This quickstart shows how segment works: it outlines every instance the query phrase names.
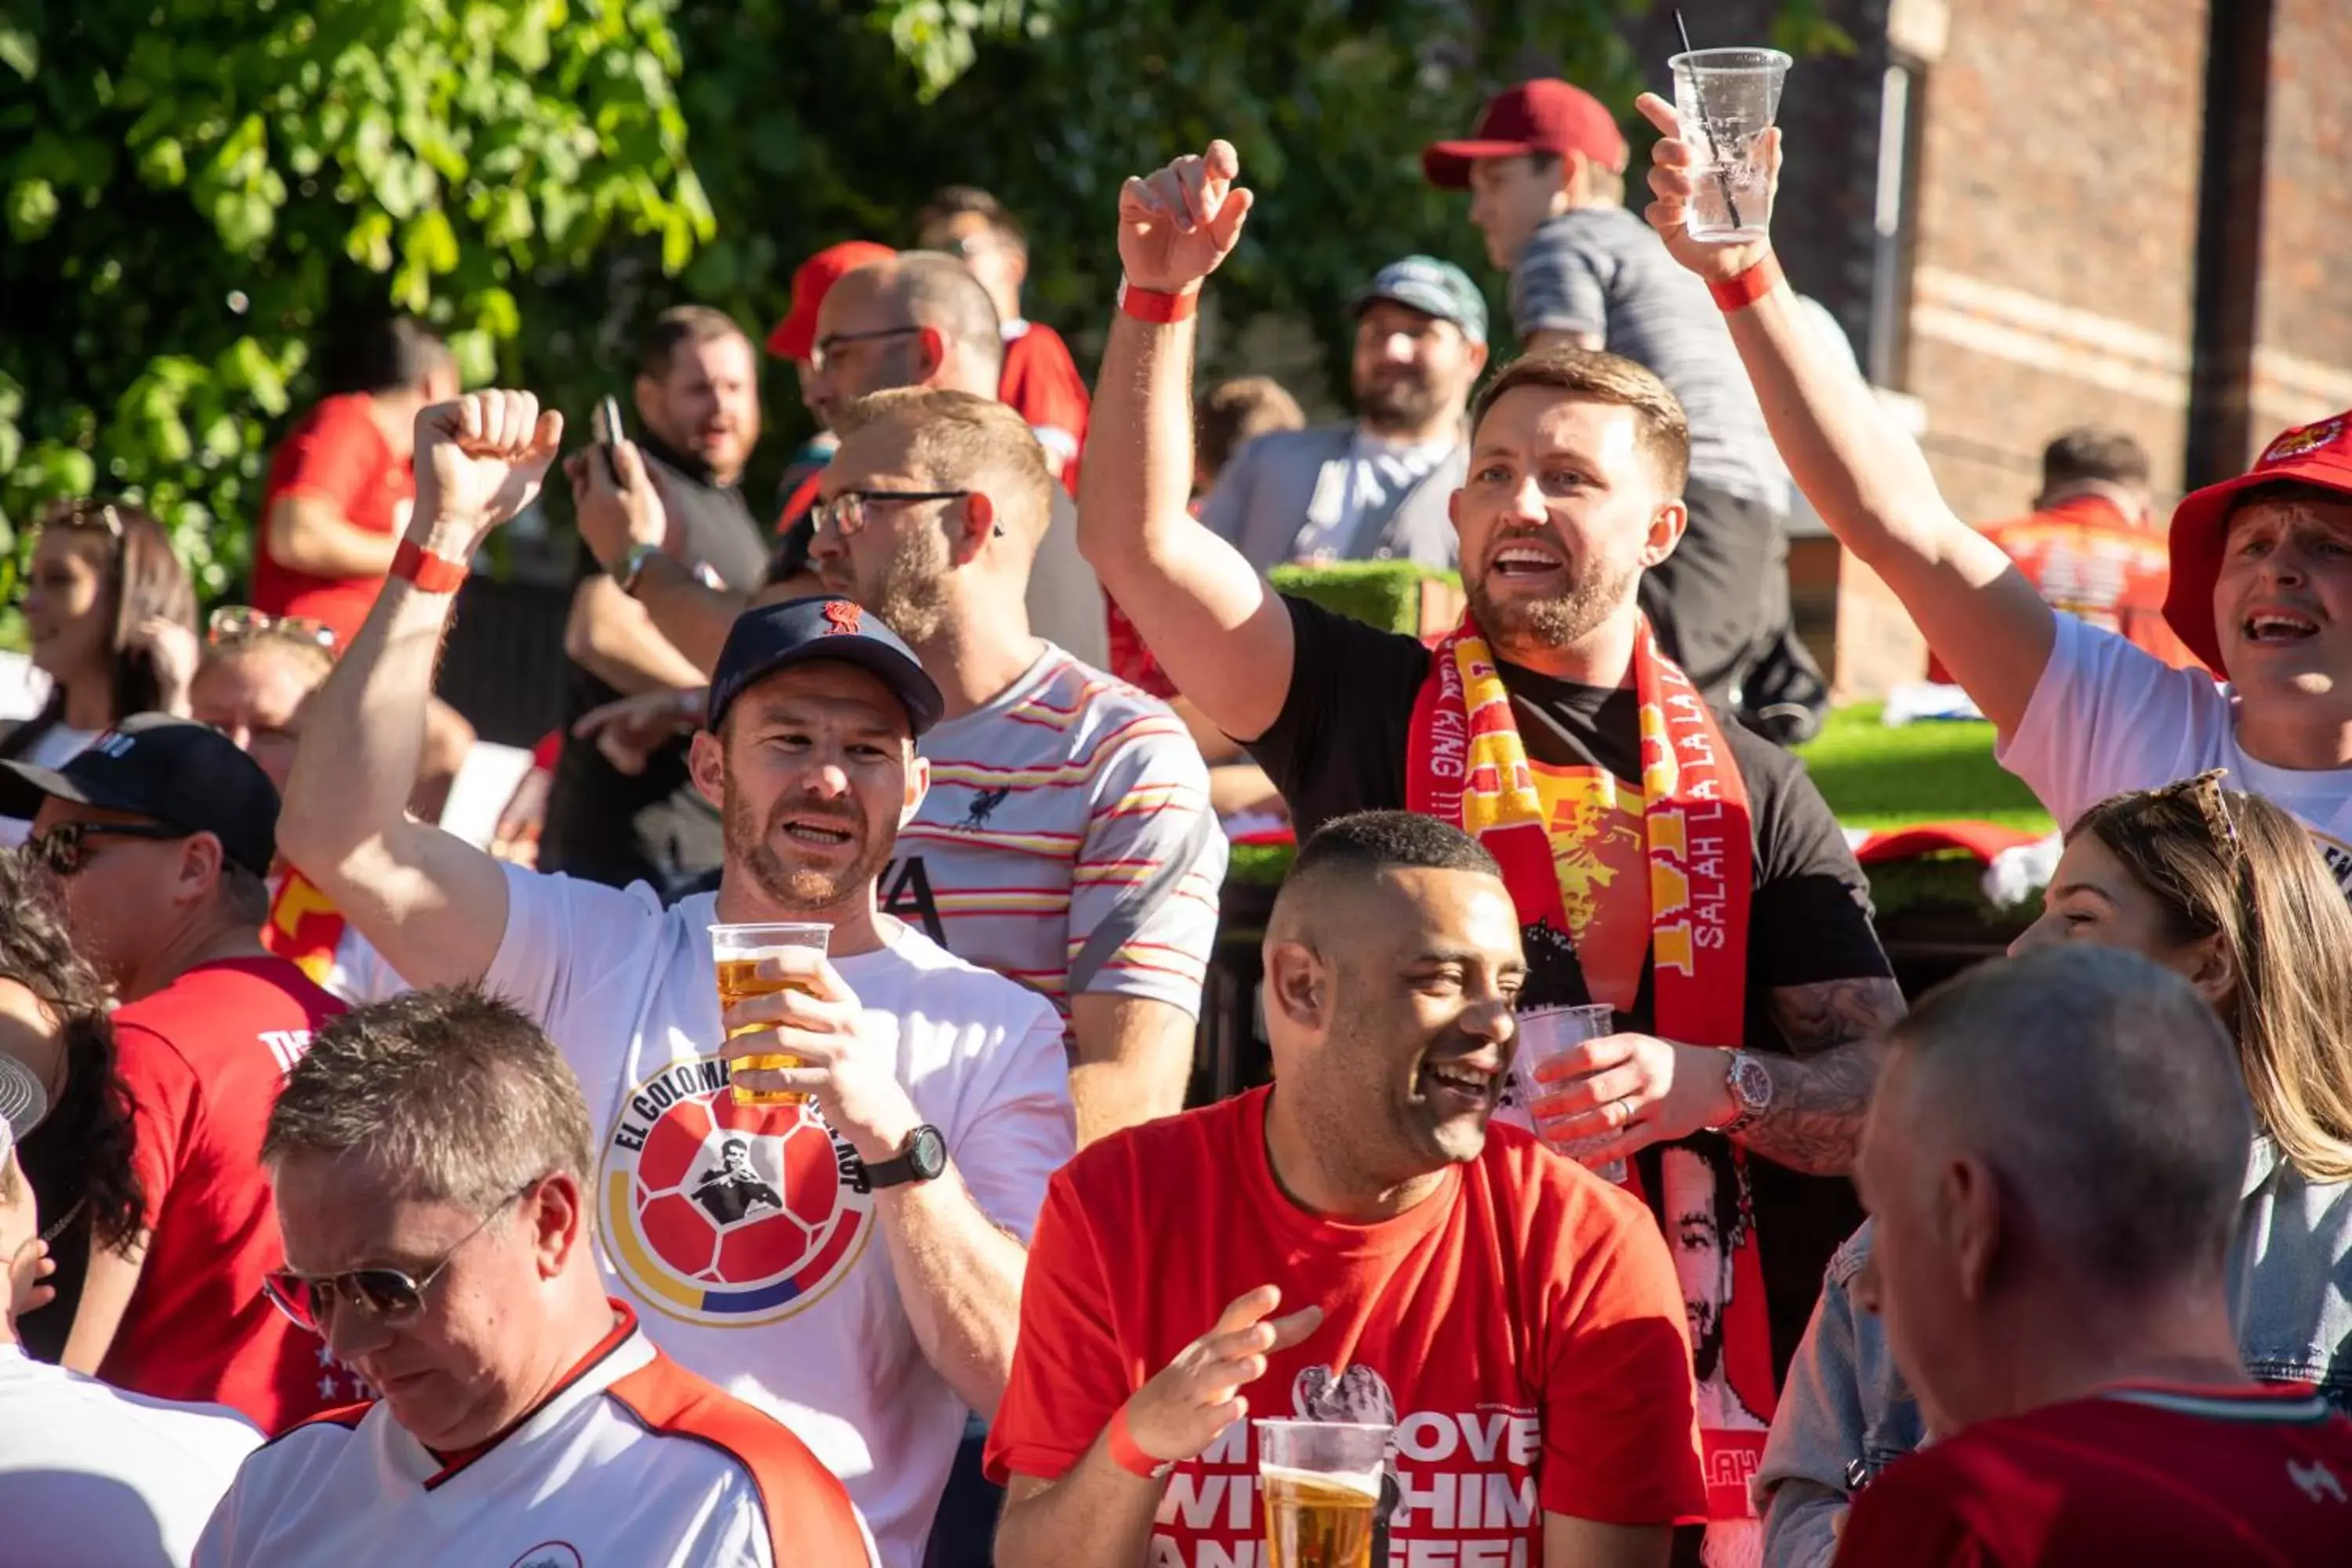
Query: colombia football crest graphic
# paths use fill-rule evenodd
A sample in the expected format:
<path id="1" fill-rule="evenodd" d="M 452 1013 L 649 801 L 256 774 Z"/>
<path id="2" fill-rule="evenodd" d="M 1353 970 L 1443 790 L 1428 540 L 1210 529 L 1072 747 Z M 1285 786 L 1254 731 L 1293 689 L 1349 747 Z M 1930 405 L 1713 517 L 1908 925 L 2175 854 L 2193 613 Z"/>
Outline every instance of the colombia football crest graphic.
<path id="1" fill-rule="evenodd" d="M 711 1327 L 746 1327 L 787 1317 L 817 1300 L 856 1264 L 873 1231 L 872 1199 L 862 1163 L 808 1105 L 736 1105 L 723 1060 L 674 1062 L 631 1091 L 607 1137 L 600 1174 L 604 1238 L 615 1271 L 642 1300 L 668 1316 Z"/>

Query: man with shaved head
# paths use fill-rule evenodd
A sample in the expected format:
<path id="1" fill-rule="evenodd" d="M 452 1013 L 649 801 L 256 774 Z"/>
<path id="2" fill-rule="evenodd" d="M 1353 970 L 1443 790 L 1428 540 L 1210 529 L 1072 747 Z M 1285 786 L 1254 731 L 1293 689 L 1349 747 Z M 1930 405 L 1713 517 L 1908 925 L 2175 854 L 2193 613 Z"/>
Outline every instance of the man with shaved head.
<path id="1" fill-rule="evenodd" d="M 2309 1387 L 2262 1387 L 2246 1374 L 2231 1331 L 2227 1264 L 2254 1131 L 2235 1054 L 2223 1026 L 2185 981 L 2144 958 L 2116 949 L 2075 944 L 1981 968 L 1937 990 L 1893 1031 L 1893 1049 L 1865 1128 L 1855 1178 L 1877 1221 L 1874 1253 L 1856 1296 L 1883 1318 L 1895 1356 L 1940 1441 L 1896 1463 L 1856 1500 L 1837 1561 L 1842 1566 L 2115 1563 L 2339 1564 L 2352 1535 L 2352 1428 Z"/>

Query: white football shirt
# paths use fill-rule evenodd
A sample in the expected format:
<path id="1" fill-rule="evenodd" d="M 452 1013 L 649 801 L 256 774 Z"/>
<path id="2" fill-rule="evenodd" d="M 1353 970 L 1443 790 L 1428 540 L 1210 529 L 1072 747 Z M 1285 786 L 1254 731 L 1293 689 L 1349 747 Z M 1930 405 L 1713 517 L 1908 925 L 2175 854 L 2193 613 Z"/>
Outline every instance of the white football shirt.
<path id="1" fill-rule="evenodd" d="M 598 1240 L 615 1290 L 646 1309 L 646 1331 L 677 1362 L 787 1424 L 844 1482 L 872 1528 L 886 1568 L 915 1568 L 963 1431 L 966 1409 L 921 1351 L 901 1299 L 860 1160 L 810 1106 L 735 1106 L 728 1084 L 710 941 L 716 895 L 696 895 L 666 910 L 644 884 L 625 890 L 508 866 L 509 924 L 485 984 L 537 1016 L 581 1079 L 601 1143 L 596 1191 Z M 1075 1152 L 1075 1129 L 1061 1021 L 1050 1002 L 1009 980 L 956 958 L 903 922 L 884 919 L 887 948 L 833 961 L 896 1056 L 896 1073 L 924 1121 L 940 1130 L 960 1175 L 988 1218 L 1026 1242 L 1051 1174 Z"/>
<path id="2" fill-rule="evenodd" d="M 194 1562 L 200 1568 L 330 1568 L 388 1562 L 478 1564 L 491 1568 L 871 1568 L 873 1546 L 841 1487 L 788 1430 L 661 1357 L 624 1307 L 615 1328 L 526 1419 L 483 1448 L 446 1458 L 418 1443 L 381 1403 L 328 1414 L 294 1427 L 248 1458 L 206 1529 Z"/>

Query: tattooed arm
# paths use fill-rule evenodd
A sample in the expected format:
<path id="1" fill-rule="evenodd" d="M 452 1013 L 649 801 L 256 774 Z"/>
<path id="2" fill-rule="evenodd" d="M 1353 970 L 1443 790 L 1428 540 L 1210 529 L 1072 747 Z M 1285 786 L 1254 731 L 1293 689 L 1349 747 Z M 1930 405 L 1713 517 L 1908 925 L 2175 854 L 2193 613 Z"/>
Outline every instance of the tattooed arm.
<path id="1" fill-rule="evenodd" d="M 1775 1084 L 1770 1108 L 1738 1139 L 1754 1152 L 1797 1170 L 1818 1174 L 1848 1173 L 1885 1051 L 1884 1034 L 1906 1011 L 1900 989 L 1891 977 L 1869 976 L 1776 988 L 1769 993 L 1770 1014 L 1794 1055 L 1758 1054 Z"/>

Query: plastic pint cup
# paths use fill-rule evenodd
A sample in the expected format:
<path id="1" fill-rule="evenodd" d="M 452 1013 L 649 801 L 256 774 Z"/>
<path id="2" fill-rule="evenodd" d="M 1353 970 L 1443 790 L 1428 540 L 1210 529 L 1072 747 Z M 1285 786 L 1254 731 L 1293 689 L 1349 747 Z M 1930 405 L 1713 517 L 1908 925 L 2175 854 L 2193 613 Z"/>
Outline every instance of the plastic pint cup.
<path id="1" fill-rule="evenodd" d="M 813 948 L 822 952 L 829 943 L 829 926 L 793 922 L 709 925 L 721 1012 L 745 998 L 789 990 L 808 990 L 802 982 L 762 977 L 757 973 L 760 961 L 792 948 Z M 787 1054 L 765 1053 L 730 1058 L 730 1095 L 737 1105 L 799 1104 L 808 1097 L 792 1091 L 755 1091 L 743 1087 L 738 1076 L 741 1071 L 786 1069 L 801 1065 L 796 1058 Z M 759 1031 L 767 1026 L 751 1025 L 730 1031 L 729 1037 Z"/>
<path id="2" fill-rule="evenodd" d="M 1518 1039 L 1511 1068 L 1518 1094 L 1539 1134 L 1552 1149 L 1572 1159 L 1580 1158 L 1579 1149 L 1595 1145 L 1597 1140 L 1561 1141 L 1546 1134 L 1534 1110 L 1537 1100 L 1559 1091 L 1559 1085 L 1538 1083 L 1536 1071 L 1576 1045 L 1613 1033 L 1613 1010 L 1606 1004 L 1533 1008 L 1517 1015 Z M 1623 1183 L 1626 1173 L 1622 1161 L 1613 1161 L 1592 1169 L 1606 1181 Z"/>
<path id="3" fill-rule="evenodd" d="M 1258 1484 L 1267 1543 L 1265 1568 L 1372 1568 L 1371 1554 L 1385 1470 L 1385 1455 L 1394 1427 L 1388 1425 L 1258 1419 L 1253 1423 L 1256 1442 Z"/>
<path id="4" fill-rule="evenodd" d="M 1726 244 L 1761 240 L 1768 237 L 1770 200 L 1763 152 L 1764 132 L 1774 124 L 1790 57 L 1769 48 L 1717 48 L 1675 55 L 1669 62 L 1682 137 L 1697 161 L 1689 170 L 1695 184 L 1685 221 L 1690 237 L 1702 242 Z"/>

